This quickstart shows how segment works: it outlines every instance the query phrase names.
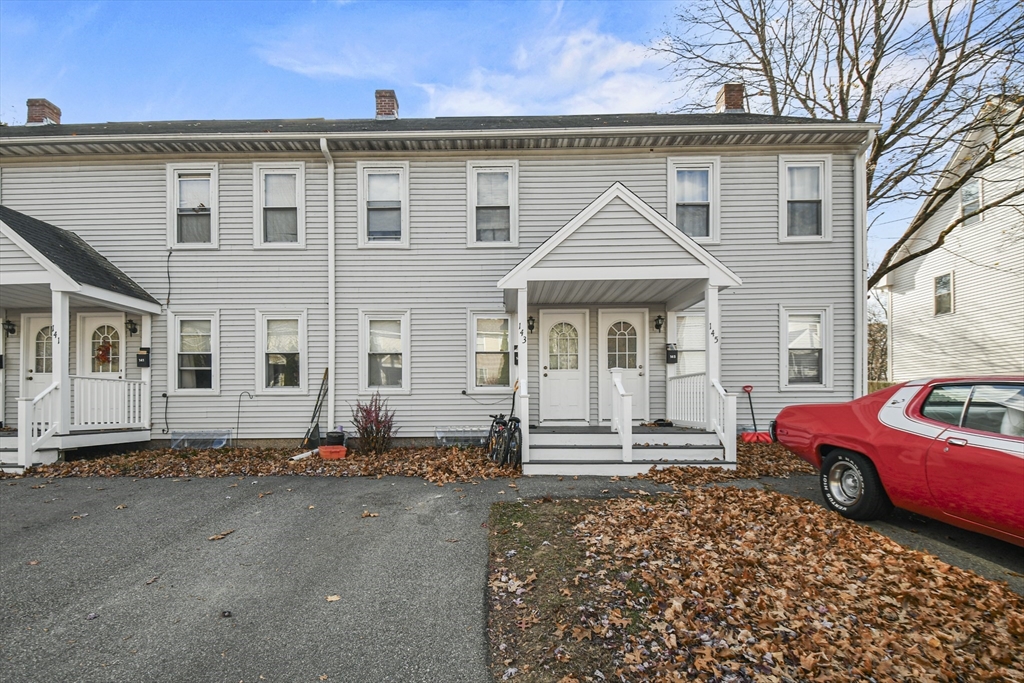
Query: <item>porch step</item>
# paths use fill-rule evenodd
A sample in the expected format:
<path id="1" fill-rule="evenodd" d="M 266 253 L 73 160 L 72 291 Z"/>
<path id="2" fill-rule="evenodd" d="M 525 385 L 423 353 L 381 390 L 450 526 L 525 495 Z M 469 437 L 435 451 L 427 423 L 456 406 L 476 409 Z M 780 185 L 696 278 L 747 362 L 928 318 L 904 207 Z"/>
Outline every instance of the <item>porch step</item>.
<path id="1" fill-rule="evenodd" d="M 531 462 L 622 462 L 622 451 L 620 445 L 538 445 L 531 440 L 529 457 Z M 633 461 L 664 462 L 671 464 L 679 464 L 703 461 L 713 461 L 724 462 L 724 448 L 720 445 L 690 445 L 668 446 L 633 446 Z"/>
<path id="2" fill-rule="evenodd" d="M 569 461 L 553 461 L 537 462 L 532 460 L 527 463 L 523 463 L 523 474 L 527 476 L 550 475 L 573 476 L 625 476 L 632 477 L 649 471 L 652 466 L 662 468 L 676 465 L 718 467 L 731 470 L 736 468 L 736 463 L 726 463 L 721 460 L 698 460 L 681 463 L 645 460 L 635 460 L 629 463 L 617 462 Z"/>
<path id="3" fill-rule="evenodd" d="M 600 432 L 547 432 L 540 430 L 530 432 L 530 446 L 560 446 L 564 445 L 613 446 L 617 447 L 620 443 L 619 435 L 608 430 Z M 652 447 L 656 445 L 663 446 L 676 446 L 697 445 L 718 446 L 720 442 L 715 432 L 693 431 L 663 430 L 661 431 L 633 431 L 633 444 L 648 444 Z"/>

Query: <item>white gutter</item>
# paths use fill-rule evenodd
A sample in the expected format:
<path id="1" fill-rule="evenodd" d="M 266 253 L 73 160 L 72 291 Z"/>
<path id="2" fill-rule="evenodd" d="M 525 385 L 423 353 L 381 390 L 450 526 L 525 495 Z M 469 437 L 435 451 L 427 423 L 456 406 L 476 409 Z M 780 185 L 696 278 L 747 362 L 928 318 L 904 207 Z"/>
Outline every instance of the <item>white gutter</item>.
<path id="1" fill-rule="evenodd" d="M 867 393 L 867 318 L 866 314 L 867 298 L 866 286 L 867 278 L 867 198 L 866 175 L 866 155 L 875 138 L 875 127 L 867 130 L 867 136 L 863 144 L 858 148 L 855 158 L 855 189 L 854 226 L 855 231 L 854 246 L 854 272 L 855 300 L 854 319 L 855 323 L 854 372 L 854 399 Z"/>
<path id="2" fill-rule="evenodd" d="M 337 375 L 336 370 L 336 246 L 335 163 L 330 151 L 326 138 L 320 137 L 320 147 L 327 164 L 327 188 L 328 258 L 328 381 L 328 430 L 335 428 L 336 404 L 335 388 Z"/>

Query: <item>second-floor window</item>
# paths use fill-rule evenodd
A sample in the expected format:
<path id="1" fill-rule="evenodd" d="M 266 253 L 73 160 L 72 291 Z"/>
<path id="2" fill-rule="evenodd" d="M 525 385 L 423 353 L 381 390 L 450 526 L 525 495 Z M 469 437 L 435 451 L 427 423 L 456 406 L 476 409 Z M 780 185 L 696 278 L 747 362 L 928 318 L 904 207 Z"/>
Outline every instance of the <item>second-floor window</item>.
<path id="1" fill-rule="evenodd" d="M 359 247 L 407 247 L 409 243 L 409 211 L 408 162 L 358 162 L 359 229 Z"/>
<path id="2" fill-rule="evenodd" d="M 255 246 L 303 246 L 305 237 L 304 194 L 304 165 L 300 163 L 255 163 L 254 168 L 254 194 L 258 203 L 257 208 Z"/>
<path id="3" fill-rule="evenodd" d="M 831 240 L 831 156 L 812 156 L 797 155 L 780 157 L 780 240 Z"/>
<path id="4" fill-rule="evenodd" d="M 501 162 L 467 162 L 469 244 L 474 245 L 516 245 L 518 238 L 518 163 L 514 161 Z"/>
<path id="5" fill-rule="evenodd" d="M 952 273 L 947 273 L 934 278 L 934 314 L 937 315 L 951 313 L 953 310 L 953 280 Z"/>
<path id="6" fill-rule="evenodd" d="M 719 157 L 680 157 L 669 159 L 669 217 L 681 232 L 701 242 L 719 242 L 718 193 Z"/>
<path id="7" fill-rule="evenodd" d="M 217 246 L 217 211 L 218 177 L 216 164 L 169 164 L 167 168 L 168 182 L 168 246 L 186 248 L 210 248 Z"/>
<path id="8" fill-rule="evenodd" d="M 976 179 L 967 182 L 960 188 L 960 194 L 961 216 L 967 216 L 979 210 L 981 206 L 981 181 Z M 974 224 L 981 221 L 981 214 L 964 219 L 962 224 L 965 226 Z"/>

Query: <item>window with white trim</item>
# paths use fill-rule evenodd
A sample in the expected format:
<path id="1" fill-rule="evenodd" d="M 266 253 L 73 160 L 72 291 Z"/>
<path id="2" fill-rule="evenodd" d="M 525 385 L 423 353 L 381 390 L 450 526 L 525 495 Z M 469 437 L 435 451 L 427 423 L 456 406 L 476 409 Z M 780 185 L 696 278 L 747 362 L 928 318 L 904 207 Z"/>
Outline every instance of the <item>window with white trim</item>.
<path id="1" fill-rule="evenodd" d="M 979 210 L 981 206 L 981 182 L 978 178 L 969 181 L 962 185 L 959 192 L 960 200 L 960 210 L 961 216 L 965 216 Z M 962 226 L 967 226 L 980 222 L 983 214 L 979 214 L 963 220 Z"/>
<path id="2" fill-rule="evenodd" d="M 794 241 L 807 240 L 831 240 L 831 155 L 817 156 L 803 155 L 779 156 L 780 207 L 779 211 L 780 229 L 780 240 Z"/>
<path id="3" fill-rule="evenodd" d="M 831 367 L 830 309 L 789 309 L 783 308 L 781 312 L 782 348 L 780 371 L 782 388 L 827 388 L 831 386 Z"/>
<path id="4" fill-rule="evenodd" d="M 358 184 L 357 192 L 359 205 L 358 221 L 359 247 L 409 247 L 409 191 L 408 184 L 409 162 L 357 162 Z"/>
<path id="5" fill-rule="evenodd" d="M 953 273 L 947 273 L 934 278 L 934 315 L 948 314 L 953 312 Z"/>
<path id="6" fill-rule="evenodd" d="M 510 316 L 484 313 L 472 315 L 471 342 L 472 347 L 471 362 L 472 387 L 477 390 L 499 389 L 504 390 L 511 386 L 510 378 L 512 359 L 509 341 L 510 329 Z"/>
<path id="7" fill-rule="evenodd" d="M 305 390 L 306 364 L 306 336 L 305 314 L 271 313 L 259 313 L 261 337 L 260 357 L 258 361 L 261 367 L 261 386 L 263 390 L 276 392 L 293 391 L 301 391 Z"/>
<path id="8" fill-rule="evenodd" d="M 167 164 L 168 230 L 168 246 L 175 248 L 216 248 L 218 240 L 218 164 Z"/>
<path id="9" fill-rule="evenodd" d="M 468 244 L 478 246 L 515 246 L 518 242 L 518 161 L 469 161 L 467 165 L 468 211 Z"/>
<path id="10" fill-rule="evenodd" d="M 171 364 L 173 377 L 172 385 L 178 393 L 200 393 L 215 392 L 219 391 L 217 358 L 218 340 L 218 316 L 214 314 L 181 314 L 173 317 L 174 343 L 175 362 Z"/>
<path id="11" fill-rule="evenodd" d="M 256 216 L 254 242 L 256 247 L 299 247 L 304 246 L 305 237 L 304 186 L 304 164 L 300 162 L 275 163 L 257 162 L 253 166 L 255 209 Z"/>
<path id="12" fill-rule="evenodd" d="M 677 360 L 674 375 L 685 375 L 699 373 L 706 373 L 706 362 L 705 349 L 706 341 L 705 316 L 701 313 L 676 316 L 676 338 Z"/>
<path id="13" fill-rule="evenodd" d="M 409 337 L 409 311 L 361 312 L 360 349 L 360 389 L 364 394 L 379 391 L 383 393 L 408 393 L 410 388 Z"/>
<path id="14" fill-rule="evenodd" d="M 668 159 L 668 180 L 669 218 L 680 231 L 699 242 L 716 243 L 720 240 L 719 227 L 719 175 L 720 161 L 718 157 L 680 157 Z"/>

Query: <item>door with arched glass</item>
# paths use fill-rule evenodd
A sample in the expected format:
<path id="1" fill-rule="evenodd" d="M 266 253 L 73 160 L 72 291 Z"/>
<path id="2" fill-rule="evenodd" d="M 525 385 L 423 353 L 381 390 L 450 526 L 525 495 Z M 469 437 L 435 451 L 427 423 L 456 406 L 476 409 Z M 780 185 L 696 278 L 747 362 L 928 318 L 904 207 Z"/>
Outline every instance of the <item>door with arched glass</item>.
<path id="1" fill-rule="evenodd" d="M 632 394 L 632 412 L 634 421 L 645 421 L 648 417 L 648 374 L 646 312 L 642 310 L 600 310 L 598 315 L 599 381 L 600 419 L 607 422 L 611 417 L 611 404 L 613 388 L 610 369 L 621 368 L 625 392 Z"/>
<path id="2" fill-rule="evenodd" d="M 99 314 L 84 314 L 79 317 L 78 350 L 74 375 L 78 378 L 74 382 L 73 404 L 74 424 L 79 425 L 101 425 L 118 423 L 124 419 L 127 399 L 125 382 L 115 381 L 111 382 L 95 380 L 124 380 L 126 376 L 126 339 L 123 315 Z"/>
<path id="3" fill-rule="evenodd" d="M 53 382 L 53 326 L 49 315 L 29 315 L 24 317 L 22 356 L 25 360 L 22 376 L 21 396 L 35 397 L 48 387 Z"/>
<path id="4" fill-rule="evenodd" d="M 540 311 L 540 399 L 539 418 L 542 423 L 587 423 L 589 416 L 589 404 L 587 374 L 589 365 L 588 356 L 587 313 L 576 311 Z"/>

